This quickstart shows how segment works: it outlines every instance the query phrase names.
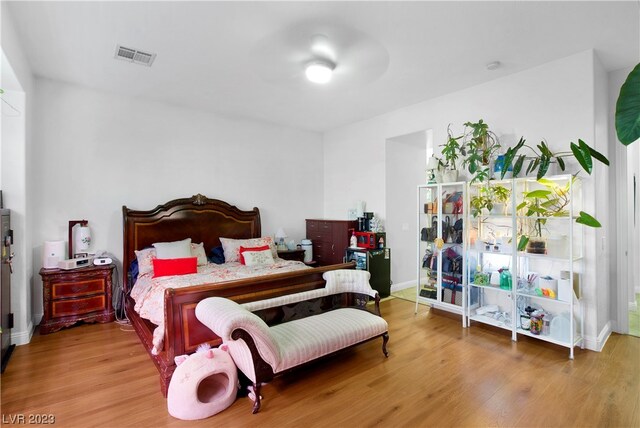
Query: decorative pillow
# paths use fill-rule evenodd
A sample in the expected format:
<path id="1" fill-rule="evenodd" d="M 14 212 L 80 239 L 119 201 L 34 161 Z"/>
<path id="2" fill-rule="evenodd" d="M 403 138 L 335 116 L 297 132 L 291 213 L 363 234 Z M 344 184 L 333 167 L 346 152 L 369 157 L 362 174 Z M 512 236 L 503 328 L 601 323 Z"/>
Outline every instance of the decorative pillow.
<path id="1" fill-rule="evenodd" d="M 156 250 L 156 257 L 159 259 L 168 259 L 187 258 L 192 256 L 191 251 L 191 237 L 180 241 L 154 243 L 153 246 Z"/>
<path id="2" fill-rule="evenodd" d="M 139 251 L 135 251 L 136 256 L 138 263 L 139 277 L 146 274 L 153 273 L 153 264 L 152 260 L 157 257 L 155 248 L 147 248 Z"/>
<path id="3" fill-rule="evenodd" d="M 196 243 L 191 243 L 191 256 L 193 257 L 197 257 L 197 265 L 200 266 L 206 265 L 208 262 L 205 250 L 204 251 L 203 243 L 195 244 Z"/>
<path id="4" fill-rule="evenodd" d="M 277 257 L 277 251 L 272 238 L 268 236 L 266 237 L 247 239 L 242 239 L 220 238 L 221 243 L 224 251 L 225 262 L 239 262 L 239 250 L 240 246 L 249 247 L 257 247 L 267 245 L 270 247 L 273 259 Z"/>
<path id="5" fill-rule="evenodd" d="M 224 251 L 222 246 L 218 246 L 211 249 L 211 254 L 209 258 L 209 261 L 216 264 L 224 264 L 225 262 Z"/>
<path id="6" fill-rule="evenodd" d="M 164 259 L 158 259 L 160 258 L 153 259 L 154 278 L 159 277 L 166 276 L 181 275 L 197 273 L 197 257 L 188 257 L 186 258 Z"/>
<path id="7" fill-rule="evenodd" d="M 263 246 L 257 247 L 251 247 L 247 248 L 242 246 L 240 246 L 239 251 L 239 259 L 241 264 L 246 264 L 244 258 L 243 253 L 250 251 L 257 251 L 270 250 L 270 248 L 267 244 Z"/>
<path id="8" fill-rule="evenodd" d="M 248 266 L 263 265 L 270 265 L 275 263 L 272 253 L 269 249 L 266 249 L 261 251 L 245 251 L 243 254 L 244 259 L 244 263 Z"/>

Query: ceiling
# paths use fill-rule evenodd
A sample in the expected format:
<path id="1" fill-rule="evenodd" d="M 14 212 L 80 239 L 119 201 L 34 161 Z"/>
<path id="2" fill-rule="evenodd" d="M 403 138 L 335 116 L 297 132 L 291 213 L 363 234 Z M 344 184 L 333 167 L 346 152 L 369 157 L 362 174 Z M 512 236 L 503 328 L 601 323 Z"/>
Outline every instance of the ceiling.
<path id="1" fill-rule="evenodd" d="M 91 2 L 2 2 L 3 14 L 8 9 L 35 75 L 99 90 L 213 112 L 229 117 L 244 118 L 320 132 L 348 124 L 593 48 L 608 71 L 632 66 L 640 60 L 640 2 L 565 2 L 483 2 Z M 337 66 L 333 82 L 322 86 L 305 81 L 303 67 L 312 55 L 307 51 L 310 37 L 324 33 L 333 47 Z M 158 54 L 151 68 L 113 59 L 117 44 Z M 486 70 L 486 63 L 499 60 L 503 66 L 493 71 Z"/>

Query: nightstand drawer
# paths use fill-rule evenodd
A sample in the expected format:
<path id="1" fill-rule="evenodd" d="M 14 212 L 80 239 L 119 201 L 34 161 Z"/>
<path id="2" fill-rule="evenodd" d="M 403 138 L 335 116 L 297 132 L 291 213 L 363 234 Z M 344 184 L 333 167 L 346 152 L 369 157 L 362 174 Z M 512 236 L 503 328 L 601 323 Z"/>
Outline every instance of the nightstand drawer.
<path id="1" fill-rule="evenodd" d="M 102 311 L 106 309 L 105 295 L 99 295 L 82 299 L 75 299 L 56 301 L 52 302 L 52 317 L 57 318 L 67 316 L 83 314 L 98 311 Z"/>
<path id="2" fill-rule="evenodd" d="M 52 284 L 52 299 L 86 296 L 105 292 L 105 281 L 102 279 L 92 279 L 88 280 L 75 282 L 63 282 Z"/>

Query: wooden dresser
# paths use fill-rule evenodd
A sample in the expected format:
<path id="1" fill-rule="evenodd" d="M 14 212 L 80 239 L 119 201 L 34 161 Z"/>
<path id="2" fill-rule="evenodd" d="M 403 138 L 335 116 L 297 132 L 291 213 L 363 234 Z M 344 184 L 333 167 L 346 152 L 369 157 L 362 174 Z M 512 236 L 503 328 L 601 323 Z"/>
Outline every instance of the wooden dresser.
<path id="1" fill-rule="evenodd" d="M 46 334 L 51 333 L 81 321 L 88 322 L 111 322 L 115 320 L 115 315 L 112 303 L 112 274 L 115 264 L 100 266 L 92 266 L 70 270 L 52 269 L 41 269 L 40 273 L 43 283 L 43 298 L 44 314 L 40 327 L 40 334 Z"/>
<path id="2" fill-rule="evenodd" d="M 312 241 L 313 249 L 313 259 L 317 262 L 319 266 L 342 263 L 345 253 L 345 249 L 349 246 L 350 230 L 357 228 L 357 221 L 341 220 L 306 219 L 306 237 Z"/>

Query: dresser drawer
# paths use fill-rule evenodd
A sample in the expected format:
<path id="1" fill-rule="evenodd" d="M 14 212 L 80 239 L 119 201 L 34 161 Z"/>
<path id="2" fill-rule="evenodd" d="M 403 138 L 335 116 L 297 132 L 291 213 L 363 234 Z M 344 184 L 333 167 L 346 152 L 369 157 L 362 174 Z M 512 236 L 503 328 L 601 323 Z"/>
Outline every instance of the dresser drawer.
<path id="1" fill-rule="evenodd" d="M 105 281 L 100 278 L 95 279 L 90 279 L 82 281 L 72 282 L 64 282 L 54 283 L 51 288 L 52 299 L 86 296 L 105 292 Z"/>
<path id="2" fill-rule="evenodd" d="M 56 301 L 52 302 L 52 317 L 57 318 L 67 316 L 83 314 L 98 311 L 102 311 L 106 309 L 106 302 L 104 294 L 92 297 L 80 299 L 73 299 Z"/>

